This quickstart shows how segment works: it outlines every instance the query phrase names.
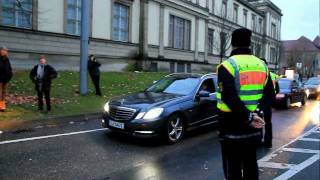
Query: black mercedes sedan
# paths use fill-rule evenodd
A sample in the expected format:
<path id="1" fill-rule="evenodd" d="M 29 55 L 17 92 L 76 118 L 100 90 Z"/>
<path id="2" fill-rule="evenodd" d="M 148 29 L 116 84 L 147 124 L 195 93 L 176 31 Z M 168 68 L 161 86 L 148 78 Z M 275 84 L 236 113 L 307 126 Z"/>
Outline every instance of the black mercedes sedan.
<path id="1" fill-rule="evenodd" d="M 170 143 L 175 143 L 180 141 L 184 136 L 186 131 L 202 126 L 212 124 L 217 122 L 218 110 L 216 107 L 216 93 L 217 86 L 216 82 L 217 76 L 214 74 L 190 74 L 184 73 L 182 74 L 170 74 L 161 79 L 142 92 L 135 93 L 130 95 L 110 100 L 105 104 L 102 122 L 102 126 L 108 128 L 114 132 L 119 132 L 135 136 L 150 137 L 159 136 L 164 137 Z"/>
<path id="2" fill-rule="evenodd" d="M 303 87 L 302 83 L 297 80 L 295 80 L 287 78 L 280 78 L 278 81 L 280 91 L 276 96 L 276 106 L 279 107 L 283 107 L 287 109 L 289 108 L 291 104 L 301 102 L 302 105 L 306 105 L 305 104 L 307 100 L 307 94 L 304 88 Z"/>

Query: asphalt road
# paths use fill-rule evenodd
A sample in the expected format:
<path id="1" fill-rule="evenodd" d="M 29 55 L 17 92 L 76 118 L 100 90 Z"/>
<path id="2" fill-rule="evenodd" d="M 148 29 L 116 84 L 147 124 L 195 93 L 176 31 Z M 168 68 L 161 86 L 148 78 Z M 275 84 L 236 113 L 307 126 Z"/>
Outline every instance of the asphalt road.
<path id="1" fill-rule="evenodd" d="M 223 179 L 223 175 L 220 148 L 216 127 L 212 126 L 196 130 L 189 133 L 184 141 L 175 145 L 166 145 L 157 139 L 137 139 L 124 136 L 115 136 L 105 129 L 101 129 L 99 120 L 72 122 L 63 125 L 50 124 L 46 126 L 38 126 L 31 129 L 4 133 L 0 135 L 0 180 L 13 179 L 97 179 L 149 180 L 194 179 L 198 180 L 207 179 Z M 259 148 L 258 153 L 261 179 L 302 179 L 315 180 L 319 179 L 320 130 L 316 127 L 319 122 L 319 101 L 309 101 L 305 107 L 294 106 L 288 110 L 275 110 L 273 116 L 274 132 L 273 149 Z"/>

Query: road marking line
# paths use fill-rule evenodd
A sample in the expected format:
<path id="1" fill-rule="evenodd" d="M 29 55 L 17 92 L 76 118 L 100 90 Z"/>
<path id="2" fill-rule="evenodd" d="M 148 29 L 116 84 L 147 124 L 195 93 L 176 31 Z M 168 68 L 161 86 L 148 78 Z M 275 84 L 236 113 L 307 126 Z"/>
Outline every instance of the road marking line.
<path id="1" fill-rule="evenodd" d="M 258 165 L 260 167 L 270 168 L 281 169 L 290 169 L 295 166 L 297 165 L 293 164 L 279 163 L 271 162 L 259 162 Z"/>
<path id="2" fill-rule="evenodd" d="M 274 179 L 275 180 L 286 180 L 292 177 L 296 174 L 298 173 L 307 167 L 311 165 L 317 161 L 318 161 L 320 157 L 319 158 L 319 154 L 317 154 L 315 155 L 303 162 L 295 166 L 294 166 L 289 170 L 279 176 Z"/>
<path id="3" fill-rule="evenodd" d="M 303 141 L 309 141 L 316 142 L 320 142 L 320 139 L 308 138 L 301 138 L 298 140 Z"/>
<path id="4" fill-rule="evenodd" d="M 292 143 L 307 135 L 309 135 L 309 133 L 314 132 L 317 128 L 318 130 L 318 126 L 316 126 L 312 128 L 305 133 L 299 136 L 288 143 L 280 147 L 269 154 L 260 159 L 259 162 L 263 162 L 271 160 L 273 157 L 277 155 L 276 153 L 280 151 L 287 146 Z"/>
<path id="5" fill-rule="evenodd" d="M 307 153 L 320 154 L 320 150 L 315 150 L 307 149 L 293 148 L 285 148 L 281 149 L 284 151 L 291 152 L 303 153 Z"/>
<path id="6" fill-rule="evenodd" d="M 14 143 L 30 141 L 44 139 L 58 137 L 63 136 L 67 136 L 81 134 L 95 132 L 100 131 L 104 131 L 108 129 L 109 128 L 99 128 L 101 129 L 97 129 L 82 131 L 67 133 L 51 135 L 35 137 L 19 139 L 14 140 L 0 141 L 0 145 Z"/>

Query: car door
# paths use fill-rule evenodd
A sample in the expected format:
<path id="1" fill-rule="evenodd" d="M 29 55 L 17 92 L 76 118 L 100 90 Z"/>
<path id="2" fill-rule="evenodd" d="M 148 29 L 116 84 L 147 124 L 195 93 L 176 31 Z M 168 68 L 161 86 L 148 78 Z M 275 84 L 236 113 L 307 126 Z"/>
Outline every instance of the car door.
<path id="1" fill-rule="evenodd" d="M 204 80 L 203 80 L 199 87 L 195 96 L 195 100 L 194 101 L 197 111 L 197 115 L 196 113 L 197 118 L 195 118 L 191 125 L 198 125 L 205 124 L 211 121 L 215 118 L 217 113 L 216 102 L 216 89 L 213 78 L 208 78 Z M 209 97 L 198 97 L 198 95 L 200 91 L 205 91 L 209 92 Z"/>

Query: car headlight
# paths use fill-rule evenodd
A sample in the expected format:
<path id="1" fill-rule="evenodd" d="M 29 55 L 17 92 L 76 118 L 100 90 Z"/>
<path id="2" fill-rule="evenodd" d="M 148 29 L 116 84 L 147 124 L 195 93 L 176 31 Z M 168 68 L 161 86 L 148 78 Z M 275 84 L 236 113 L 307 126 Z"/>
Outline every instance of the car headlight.
<path id="1" fill-rule="evenodd" d="M 104 111 L 108 113 L 109 113 L 110 108 L 109 104 L 109 100 L 104 106 Z"/>
<path id="2" fill-rule="evenodd" d="M 164 109 L 162 108 L 154 108 L 145 113 L 145 116 L 144 114 L 143 119 L 147 120 L 154 119 L 158 117 L 163 113 Z"/>

